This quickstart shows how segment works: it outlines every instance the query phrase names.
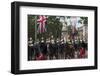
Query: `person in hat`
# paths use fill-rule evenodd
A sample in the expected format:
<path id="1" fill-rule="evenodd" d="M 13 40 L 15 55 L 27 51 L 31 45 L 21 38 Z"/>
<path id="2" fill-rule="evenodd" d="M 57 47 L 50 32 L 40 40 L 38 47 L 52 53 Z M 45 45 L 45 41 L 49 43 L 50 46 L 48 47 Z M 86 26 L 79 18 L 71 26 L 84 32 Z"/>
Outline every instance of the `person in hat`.
<path id="1" fill-rule="evenodd" d="M 60 47 L 60 54 L 61 58 L 65 58 L 64 57 L 65 45 L 63 37 L 60 42 L 61 42 Z"/>
<path id="2" fill-rule="evenodd" d="M 47 58 L 49 61 L 50 57 L 50 39 L 49 37 L 46 41 L 47 51 Z"/>
<path id="3" fill-rule="evenodd" d="M 47 46 L 45 42 L 43 36 L 41 39 L 40 48 L 41 52 L 43 55 L 47 55 Z"/>
<path id="4" fill-rule="evenodd" d="M 28 60 L 32 60 L 33 52 L 34 52 L 33 49 L 33 40 L 31 36 L 28 41 Z"/>
<path id="5" fill-rule="evenodd" d="M 39 51 L 36 56 L 36 60 L 46 60 L 47 59 L 45 54 L 46 54 L 45 50 L 46 51 L 45 41 L 44 43 L 44 38 L 42 36 L 41 41 L 41 43 L 40 41 L 38 47 Z"/>
<path id="6" fill-rule="evenodd" d="M 56 48 L 56 59 L 59 59 L 60 51 L 60 39 L 58 37 L 55 44 Z"/>
<path id="7" fill-rule="evenodd" d="M 55 56 L 55 43 L 53 35 L 52 34 L 50 41 L 50 59 L 53 59 Z"/>
<path id="8" fill-rule="evenodd" d="M 35 56 L 35 60 L 37 56 L 40 52 L 40 43 L 38 38 L 34 44 Z"/>

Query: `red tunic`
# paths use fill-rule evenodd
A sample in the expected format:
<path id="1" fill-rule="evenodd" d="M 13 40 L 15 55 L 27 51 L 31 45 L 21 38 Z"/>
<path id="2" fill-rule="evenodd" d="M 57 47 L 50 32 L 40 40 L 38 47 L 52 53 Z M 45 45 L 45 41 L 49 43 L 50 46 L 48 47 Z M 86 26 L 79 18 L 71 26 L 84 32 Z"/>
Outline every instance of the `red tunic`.
<path id="1" fill-rule="evenodd" d="M 85 50 L 86 49 L 82 48 L 80 50 L 80 58 L 84 57 L 85 55 Z"/>
<path id="2" fill-rule="evenodd" d="M 39 54 L 37 58 L 36 56 L 36 60 L 46 60 L 46 58 L 43 54 Z"/>

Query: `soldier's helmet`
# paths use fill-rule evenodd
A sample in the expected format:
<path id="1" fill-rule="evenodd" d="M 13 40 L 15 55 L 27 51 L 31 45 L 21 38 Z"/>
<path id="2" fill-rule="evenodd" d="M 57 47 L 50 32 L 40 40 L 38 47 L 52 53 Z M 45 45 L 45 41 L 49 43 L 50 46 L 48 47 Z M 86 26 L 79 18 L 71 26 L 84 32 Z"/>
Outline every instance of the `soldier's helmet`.
<path id="1" fill-rule="evenodd" d="M 78 43 L 78 40 L 75 40 L 75 43 Z"/>
<path id="2" fill-rule="evenodd" d="M 50 42 L 50 38 L 48 38 L 47 40 L 46 38 L 46 43 L 49 43 Z"/>
<path id="3" fill-rule="evenodd" d="M 36 42 L 37 45 L 39 43 L 39 39 L 37 39 Z"/>
<path id="4" fill-rule="evenodd" d="M 42 42 L 44 42 L 44 38 L 42 36 L 41 41 Z"/>
<path id="5" fill-rule="evenodd" d="M 82 43 L 82 40 L 79 41 Z"/>
<path id="6" fill-rule="evenodd" d="M 32 37 L 30 37 L 29 40 L 32 40 Z"/>
<path id="7" fill-rule="evenodd" d="M 33 41 L 32 37 L 30 37 L 28 43 L 29 46 L 33 46 Z"/>
<path id="8" fill-rule="evenodd" d="M 55 42 L 55 41 L 52 37 L 51 42 L 53 45 Z"/>
<path id="9" fill-rule="evenodd" d="M 52 34 L 51 39 L 54 38 Z"/>
<path id="10" fill-rule="evenodd" d="M 33 43 L 33 40 L 31 36 L 28 41 L 29 44 Z"/>
<path id="11" fill-rule="evenodd" d="M 56 42 L 59 43 L 59 40 L 58 37 Z"/>

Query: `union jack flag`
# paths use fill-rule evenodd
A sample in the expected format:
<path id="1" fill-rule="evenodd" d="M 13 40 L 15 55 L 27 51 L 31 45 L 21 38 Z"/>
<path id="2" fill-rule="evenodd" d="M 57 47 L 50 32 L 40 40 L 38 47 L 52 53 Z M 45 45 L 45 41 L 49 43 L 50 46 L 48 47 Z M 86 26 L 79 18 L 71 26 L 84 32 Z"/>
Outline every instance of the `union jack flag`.
<path id="1" fill-rule="evenodd" d="M 38 28 L 38 32 L 41 33 L 46 32 L 46 26 L 45 28 L 47 19 L 45 16 L 41 15 L 40 15 L 38 20 L 37 21 L 39 24 Z"/>

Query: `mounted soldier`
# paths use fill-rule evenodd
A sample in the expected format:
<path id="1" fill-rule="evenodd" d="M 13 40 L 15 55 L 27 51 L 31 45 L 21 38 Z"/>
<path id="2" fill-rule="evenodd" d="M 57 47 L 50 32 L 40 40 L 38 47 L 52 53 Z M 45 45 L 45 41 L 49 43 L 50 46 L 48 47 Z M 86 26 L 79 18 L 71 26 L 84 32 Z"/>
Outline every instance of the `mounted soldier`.
<path id="1" fill-rule="evenodd" d="M 65 45 L 64 40 L 65 39 L 61 38 L 60 43 L 60 57 L 63 58 L 64 58 L 64 57 Z"/>
<path id="2" fill-rule="evenodd" d="M 36 56 L 40 53 L 40 44 L 38 38 L 34 44 L 34 48 L 35 52 L 34 51 L 35 58 L 36 60 Z"/>
<path id="3" fill-rule="evenodd" d="M 47 53 L 47 49 L 46 44 L 43 37 L 41 39 L 40 48 L 41 54 L 42 52 L 45 56 Z"/>
<path id="4" fill-rule="evenodd" d="M 56 47 L 56 58 L 59 59 L 60 51 L 60 39 L 57 38 L 55 45 Z"/>
<path id="5" fill-rule="evenodd" d="M 33 43 L 34 45 L 33 40 L 31 36 L 28 41 L 28 60 L 32 60 L 32 57 L 34 53 L 33 45 Z"/>
<path id="6" fill-rule="evenodd" d="M 47 57 L 49 61 L 50 58 L 50 39 L 49 37 L 46 41 L 47 53 Z"/>
<path id="7" fill-rule="evenodd" d="M 50 59 L 53 59 L 55 55 L 55 43 L 53 35 L 52 34 L 50 41 Z"/>

